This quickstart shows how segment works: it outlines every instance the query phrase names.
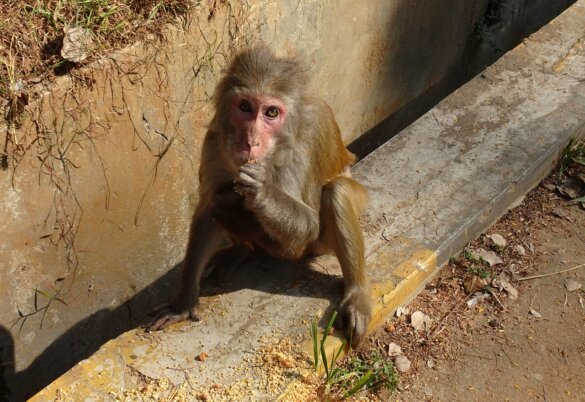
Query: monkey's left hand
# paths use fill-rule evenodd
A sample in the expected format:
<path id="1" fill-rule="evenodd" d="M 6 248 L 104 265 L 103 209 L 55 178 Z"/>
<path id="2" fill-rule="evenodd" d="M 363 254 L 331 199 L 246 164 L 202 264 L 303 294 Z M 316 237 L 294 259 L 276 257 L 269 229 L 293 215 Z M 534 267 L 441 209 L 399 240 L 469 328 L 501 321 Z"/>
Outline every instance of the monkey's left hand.
<path id="1" fill-rule="evenodd" d="M 243 196 L 246 200 L 248 205 L 251 206 L 261 201 L 265 197 L 266 168 L 260 164 L 246 163 L 240 167 L 239 174 L 235 181 L 235 191 Z"/>
<path id="2" fill-rule="evenodd" d="M 346 330 L 347 337 L 350 339 L 352 346 L 357 346 L 364 337 L 366 333 L 368 324 L 371 317 L 370 295 L 366 288 L 362 286 L 355 286 L 348 289 L 340 305 L 340 313 L 337 317 L 335 324 L 336 328 Z"/>

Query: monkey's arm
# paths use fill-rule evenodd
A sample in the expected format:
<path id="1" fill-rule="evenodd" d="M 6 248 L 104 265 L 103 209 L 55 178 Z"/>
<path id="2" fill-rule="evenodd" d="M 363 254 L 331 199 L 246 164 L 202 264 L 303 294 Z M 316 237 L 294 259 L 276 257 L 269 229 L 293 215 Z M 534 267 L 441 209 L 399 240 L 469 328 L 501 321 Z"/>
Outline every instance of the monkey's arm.
<path id="1" fill-rule="evenodd" d="M 261 165 L 247 163 L 240 168 L 240 173 L 236 180 L 236 190 L 245 197 L 247 207 L 254 212 L 268 234 L 282 244 L 288 246 L 292 252 L 302 253 L 304 248 L 318 238 L 319 232 L 319 212 L 299 199 L 295 199 L 276 186 L 267 182 L 265 169 Z"/>
<path id="2" fill-rule="evenodd" d="M 200 290 L 200 282 L 203 271 L 224 240 L 222 232 L 218 225 L 212 219 L 208 207 L 198 208 L 193 219 L 186 253 L 182 268 L 177 292 L 169 304 L 161 309 L 155 318 L 147 327 L 147 331 L 163 329 L 174 323 L 182 321 L 188 318 L 196 321 L 200 319 L 197 309 Z"/>

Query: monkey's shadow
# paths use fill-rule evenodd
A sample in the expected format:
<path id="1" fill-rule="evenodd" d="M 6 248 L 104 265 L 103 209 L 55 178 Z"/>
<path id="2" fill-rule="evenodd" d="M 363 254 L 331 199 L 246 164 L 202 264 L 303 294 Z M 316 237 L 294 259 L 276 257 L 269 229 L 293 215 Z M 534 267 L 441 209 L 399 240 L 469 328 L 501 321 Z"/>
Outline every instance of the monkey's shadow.
<path id="1" fill-rule="evenodd" d="M 202 280 L 202 297 L 232 293 L 244 289 L 252 289 L 266 293 L 290 296 L 323 298 L 328 299 L 331 305 L 328 311 L 333 310 L 342 297 L 343 283 L 340 271 L 329 273 L 322 264 L 312 264 L 313 259 L 309 258 L 298 261 L 283 261 L 261 252 L 256 252 L 252 257 L 241 263 L 231 267 L 211 267 Z M 328 321 L 324 317 L 323 322 Z"/>
<path id="2" fill-rule="evenodd" d="M 250 289 L 269 294 L 327 300 L 328 305 L 319 321 L 319 326 L 325 326 L 333 313 L 337 308 L 343 296 L 343 280 L 336 258 L 335 260 L 336 268 L 331 269 L 331 273 L 326 267 L 331 264 L 313 263 L 313 257 L 297 261 L 283 261 L 259 251 L 254 253 L 252 257 L 240 264 L 230 267 L 211 267 L 202 280 L 201 295 L 203 299 L 201 303 L 203 317 L 205 321 L 205 297 L 223 295 L 240 291 L 244 289 Z"/>
<path id="3" fill-rule="evenodd" d="M 26 369 L 16 372 L 15 365 L 14 343 L 9 331 L 1 332 L 6 336 L 0 338 L 0 400 L 25 400 L 38 392 L 80 361 L 90 356 L 109 340 L 115 338 L 126 331 L 143 326 L 151 320 L 151 312 L 168 301 L 178 283 L 181 264 L 177 265 L 153 283 L 114 309 L 102 309 L 75 324 L 47 347 Z M 216 267 L 202 282 L 202 310 L 205 318 L 205 297 L 232 293 L 244 289 L 252 289 L 261 292 L 291 296 L 323 298 L 329 301 L 329 305 L 321 320 L 323 326 L 341 300 L 342 292 L 342 279 L 337 272 L 331 274 L 315 268 L 310 259 L 294 262 L 281 261 L 257 252 L 248 261 L 228 269 Z"/>

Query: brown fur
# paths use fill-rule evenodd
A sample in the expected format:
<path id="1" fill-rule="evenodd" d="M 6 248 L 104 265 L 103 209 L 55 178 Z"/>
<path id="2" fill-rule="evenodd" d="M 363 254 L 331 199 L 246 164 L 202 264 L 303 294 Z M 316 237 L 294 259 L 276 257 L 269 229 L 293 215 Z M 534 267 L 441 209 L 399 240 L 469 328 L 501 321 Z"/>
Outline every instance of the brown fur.
<path id="1" fill-rule="evenodd" d="M 270 254 L 287 259 L 298 259 L 308 254 L 334 252 L 339 259 L 345 282 L 345 295 L 341 303 L 340 325 L 345 325 L 354 345 L 362 339 L 371 313 L 365 268 L 364 245 L 358 219 L 367 201 L 365 189 L 350 177 L 348 168 L 356 159 L 344 146 L 331 109 L 325 102 L 307 93 L 307 70 L 298 58 L 276 58 L 266 46 L 243 51 L 235 57 L 217 87 L 215 101 L 216 111 L 203 145 L 200 169 L 199 204 L 195 212 L 178 292 L 168 308 L 151 324 L 150 329 L 161 329 L 188 316 L 198 320 L 197 309 L 200 277 L 205 267 L 227 239 L 235 244 L 246 244 L 262 248 Z M 237 94 L 261 94 L 277 97 L 286 105 L 287 118 L 273 140 L 273 146 L 254 167 L 253 190 L 243 187 L 242 174 L 244 167 L 234 156 L 234 147 L 240 133 L 227 119 L 232 97 Z"/>

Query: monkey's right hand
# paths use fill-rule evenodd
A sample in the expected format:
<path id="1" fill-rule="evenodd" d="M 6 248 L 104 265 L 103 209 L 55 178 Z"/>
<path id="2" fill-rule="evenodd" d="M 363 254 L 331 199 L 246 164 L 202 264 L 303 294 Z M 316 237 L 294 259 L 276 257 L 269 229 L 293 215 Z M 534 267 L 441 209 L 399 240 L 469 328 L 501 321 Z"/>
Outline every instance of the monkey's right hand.
<path id="1" fill-rule="evenodd" d="M 189 319 L 193 321 L 200 321 L 201 319 L 196 305 L 195 305 L 188 309 L 180 312 L 174 310 L 172 303 L 161 307 L 151 314 L 156 316 L 145 328 L 145 332 L 157 331 L 162 330 L 173 324 Z"/>
<path id="2" fill-rule="evenodd" d="M 264 166 L 260 164 L 246 163 L 240 167 L 239 175 L 235 180 L 235 191 L 240 194 L 246 199 L 248 207 L 253 206 L 264 198 L 265 193 L 266 171 Z"/>

